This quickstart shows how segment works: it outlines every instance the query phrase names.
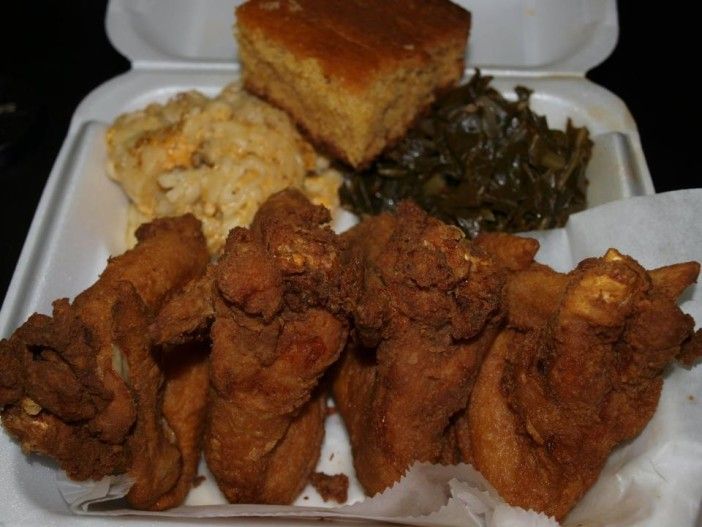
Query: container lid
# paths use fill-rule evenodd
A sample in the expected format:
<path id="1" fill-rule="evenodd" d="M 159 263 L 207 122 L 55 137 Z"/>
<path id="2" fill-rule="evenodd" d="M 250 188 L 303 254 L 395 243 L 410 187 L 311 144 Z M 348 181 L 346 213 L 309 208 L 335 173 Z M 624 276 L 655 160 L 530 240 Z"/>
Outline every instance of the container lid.
<path id="1" fill-rule="evenodd" d="M 500 0 L 454 0 L 472 12 L 472 26 L 467 55 L 467 67 L 480 67 L 487 73 L 530 75 L 581 75 L 606 59 L 615 47 L 618 36 L 617 0 Z M 106 17 L 106 26 L 108 37 L 117 50 L 131 60 L 135 69 L 238 69 L 237 50 L 233 35 L 234 9 L 243 0 L 110 0 Z"/>

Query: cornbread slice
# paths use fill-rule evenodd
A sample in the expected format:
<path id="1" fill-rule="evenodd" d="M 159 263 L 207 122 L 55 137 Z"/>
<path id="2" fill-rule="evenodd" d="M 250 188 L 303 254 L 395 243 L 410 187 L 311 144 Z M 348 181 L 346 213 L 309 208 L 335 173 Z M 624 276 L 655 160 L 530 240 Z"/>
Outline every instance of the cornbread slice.
<path id="1" fill-rule="evenodd" d="M 365 166 L 389 144 L 401 137 L 418 114 L 434 100 L 436 93 L 455 84 L 462 76 L 466 42 L 470 27 L 470 13 L 448 0 L 251 0 L 236 9 L 238 44 L 245 88 L 288 112 L 313 141 L 357 169 Z"/>

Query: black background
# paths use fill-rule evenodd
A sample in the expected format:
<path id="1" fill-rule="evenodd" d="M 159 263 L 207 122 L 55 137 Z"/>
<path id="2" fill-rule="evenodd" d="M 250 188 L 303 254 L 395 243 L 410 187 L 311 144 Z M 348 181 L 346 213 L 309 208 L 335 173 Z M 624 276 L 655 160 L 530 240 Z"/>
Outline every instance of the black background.
<path id="1" fill-rule="evenodd" d="M 129 69 L 129 63 L 111 47 L 104 30 L 105 0 L 3 0 L 0 14 L 0 105 L 9 100 L 16 102 L 22 119 L 0 119 L 0 299 L 4 296 L 44 185 L 68 128 L 71 116 L 79 102 L 101 83 Z M 656 3 L 657 9 L 646 8 L 643 2 L 625 1 L 619 2 L 620 34 L 618 46 L 607 60 L 587 75 L 591 79 L 624 99 L 639 126 L 644 150 L 657 192 L 702 186 L 702 135 L 699 131 L 702 121 L 696 76 L 700 67 L 699 23 L 694 15 L 685 12 L 683 3 Z"/>

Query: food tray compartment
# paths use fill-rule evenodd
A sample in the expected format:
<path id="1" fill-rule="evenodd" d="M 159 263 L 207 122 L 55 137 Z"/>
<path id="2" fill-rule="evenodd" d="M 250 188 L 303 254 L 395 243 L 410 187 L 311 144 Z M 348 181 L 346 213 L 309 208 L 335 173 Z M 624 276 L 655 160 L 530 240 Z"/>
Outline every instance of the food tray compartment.
<path id="1" fill-rule="evenodd" d="M 111 81 L 91 94 L 76 111 L 68 136 L 48 182 L 0 316 L 0 332 L 6 337 L 33 312 L 50 312 L 50 301 L 63 296 L 71 297 L 91 284 L 103 268 L 108 255 L 123 252 L 125 244 L 127 200 L 119 186 L 107 178 L 105 170 L 106 150 L 103 137 L 106 127 L 118 114 L 143 107 L 150 102 L 163 101 L 184 89 L 198 89 L 211 96 L 234 78 L 232 72 L 210 73 L 169 72 L 132 72 Z M 569 115 L 578 126 L 587 125 L 594 136 L 618 139 L 614 142 L 606 138 L 604 143 L 616 145 L 611 151 L 596 147 L 590 173 L 590 199 L 603 202 L 643 193 L 653 193 L 633 121 L 622 102 L 603 89 L 579 79 L 546 79 L 505 77 L 494 80 L 495 87 L 507 93 L 519 82 L 535 90 L 532 101 L 535 110 L 546 115 L 551 126 L 563 126 Z M 68 511 L 56 489 L 53 465 L 35 457 L 27 459 L 6 433 L 0 435 L 0 456 L 6 461 L 0 469 L 0 478 L 4 496 L 14 495 L 13 512 L 6 512 L 7 520 L 29 518 L 39 524 L 72 525 L 75 519 Z M 107 524 L 112 520 L 91 518 L 91 524 Z"/>
<path id="2" fill-rule="evenodd" d="M 105 111 L 107 100 L 111 101 L 113 114 L 107 115 L 105 121 L 76 121 L 51 176 L 22 255 L 22 260 L 33 264 L 18 268 L 0 317 L 0 331 L 6 336 L 33 311 L 48 312 L 52 299 L 65 295 L 71 297 L 94 281 L 108 256 L 124 249 L 127 201 L 120 188 L 106 177 L 103 135 L 108 122 L 119 113 L 152 100 L 163 100 L 187 84 L 186 79 L 178 75 L 153 74 L 148 76 L 132 76 L 115 84 L 116 92 L 106 90 L 85 103 L 76 115 L 87 116 L 93 103 Z M 12 496 L 12 505 L 0 508 L 3 519 L 9 526 L 19 522 L 40 525 L 75 525 L 80 521 L 69 512 L 56 489 L 54 465 L 35 456 L 27 458 L 5 432 L 0 434 L 0 489 L 3 496 Z M 555 121 L 569 113 L 597 131 L 612 132 L 609 126 L 616 122 L 614 110 L 608 113 L 609 119 L 605 122 L 597 120 L 598 112 L 592 112 L 583 106 L 574 114 L 566 110 L 578 100 L 564 95 L 568 84 L 535 82 L 529 85 L 544 96 L 538 98 L 539 110 Z M 699 391 L 692 379 L 686 379 L 684 369 L 673 373 L 677 383 L 673 398 L 664 398 L 661 403 L 666 413 L 658 417 L 640 438 L 641 444 L 655 442 L 665 430 L 675 429 L 670 423 L 678 423 L 678 396 L 681 390 Z M 152 525 L 152 520 L 146 517 L 114 518 L 93 516 L 79 520 L 94 525 L 128 524 L 141 526 Z M 190 86 L 214 94 L 229 77 L 190 77 Z M 199 519 L 198 525 L 232 524 L 233 520 Z M 281 525 L 280 520 L 252 521 L 247 519 L 238 524 Z M 159 520 L 159 525 L 183 525 L 181 520 L 168 518 Z M 621 451 L 617 451 L 608 466 L 615 467 L 621 462 Z M 512 86 L 512 80 L 501 79 L 496 86 Z M 635 150 L 636 136 L 631 136 L 628 148 Z M 621 180 L 615 180 L 619 185 L 610 188 L 630 188 Z M 607 91 L 594 87 L 607 101 Z M 594 93 L 587 100 L 598 100 Z M 621 124 L 628 122 L 624 113 Z M 626 170 L 612 172 L 622 175 Z M 691 313 L 699 318 L 702 313 Z M 690 459 L 697 455 L 692 450 Z M 557 236 L 562 232 L 550 231 Z"/>
<path id="3" fill-rule="evenodd" d="M 183 90 L 197 89 L 212 96 L 237 75 L 236 50 L 231 36 L 232 0 L 111 0 L 108 10 L 107 31 L 115 46 L 133 60 L 134 69 L 94 90 L 76 110 L 66 139 L 49 178 L 0 313 L 0 336 L 7 336 L 33 312 L 50 312 L 50 301 L 66 296 L 71 298 L 95 281 L 109 254 L 118 254 L 125 249 L 127 200 L 119 186 L 107 178 L 105 168 L 106 151 L 103 138 L 106 127 L 118 115 L 167 98 Z M 474 12 L 474 27 L 468 61 L 498 75 L 492 84 L 508 96 L 518 83 L 534 90 L 531 101 L 534 110 L 547 116 L 550 126 L 562 128 L 569 116 L 576 126 L 588 126 L 596 144 L 588 173 L 588 199 L 590 206 L 632 196 L 654 193 L 635 124 L 624 104 L 608 91 L 576 76 L 605 58 L 617 41 L 615 2 L 604 0 L 585 0 L 563 3 L 553 0 L 509 1 L 499 6 L 504 18 L 498 17 L 493 2 L 486 1 L 460 2 Z M 69 512 L 56 488 L 54 465 L 34 456 L 27 458 L 5 432 L 0 433 L 0 493 L 13 499 L 1 508 L 2 522 L 50 525 L 76 525 L 76 517 Z M 111 525 L 125 520 L 91 517 L 90 525 Z M 153 523 L 143 518 L 129 518 L 130 525 L 148 525 Z M 516 23 L 524 24 L 519 31 L 496 30 Z M 181 525 L 179 520 L 162 520 L 161 525 Z M 576 73 L 570 76 L 549 77 L 555 73 Z M 504 45 L 504 35 L 511 35 L 514 39 Z M 216 520 L 204 520 L 202 524 L 221 524 Z M 258 519 L 257 524 L 268 525 L 274 523 Z"/>

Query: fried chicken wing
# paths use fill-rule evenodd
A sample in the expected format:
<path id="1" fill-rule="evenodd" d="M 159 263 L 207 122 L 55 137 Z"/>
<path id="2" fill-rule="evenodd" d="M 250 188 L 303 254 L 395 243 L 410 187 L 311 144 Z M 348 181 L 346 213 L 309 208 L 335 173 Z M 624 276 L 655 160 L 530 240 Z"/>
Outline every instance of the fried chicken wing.
<path id="1" fill-rule="evenodd" d="M 136 508 L 149 508 L 175 484 L 181 471 L 181 455 L 167 423 L 162 419 L 161 396 L 163 376 L 152 351 L 148 328 L 152 315 L 170 295 L 204 272 L 209 258 L 199 222 L 191 216 L 158 220 L 137 230 L 138 246 L 111 260 L 97 282 L 75 298 L 72 304 L 64 298 L 53 303 L 53 317 L 35 314 L 8 339 L 0 343 L 0 402 L 4 427 L 20 442 L 26 452 L 35 452 L 54 458 L 72 479 L 82 480 L 127 472 L 134 481 L 126 499 Z"/>
<path id="2" fill-rule="evenodd" d="M 502 316 L 500 308 L 504 271 L 491 257 L 465 239 L 460 230 L 430 217 L 412 203 L 400 204 L 397 215 L 383 214 L 365 221 L 343 236 L 349 247 L 347 259 L 361 261 L 362 275 L 353 313 L 355 338 L 346 353 L 333 386 L 336 403 L 349 431 L 357 476 L 369 495 L 377 493 L 397 481 L 413 461 L 452 463 L 458 460 L 452 429 L 452 421 L 465 407 L 482 358 L 496 336 Z"/>
<path id="3" fill-rule="evenodd" d="M 221 490 L 232 503 L 290 503 L 303 488 L 318 459 L 323 433 L 324 407 L 323 394 L 316 391 L 319 378 L 337 358 L 346 340 L 348 326 L 341 311 L 345 300 L 344 270 L 341 265 L 339 239 L 325 224 L 331 219 L 328 210 L 311 204 L 299 191 L 287 190 L 272 196 L 259 210 L 250 228 L 235 228 L 229 235 L 223 255 L 202 280 L 193 284 L 163 308 L 152 327 L 152 333 L 159 342 L 185 342 L 209 331 L 212 344 L 210 379 L 210 407 L 204 446 L 206 460 Z"/>
<path id="4" fill-rule="evenodd" d="M 161 356 L 160 364 L 164 375 L 162 414 L 172 434 L 172 439 L 178 447 L 181 458 L 181 469 L 176 483 L 151 506 L 151 510 L 163 510 L 180 505 L 187 496 L 197 475 L 208 409 L 209 371 L 209 347 L 201 342 L 193 342 L 169 351 Z"/>
<path id="5" fill-rule="evenodd" d="M 677 307 L 676 298 L 696 279 L 700 266 L 693 262 L 647 271 L 631 258 L 610 249 L 603 257 L 585 260 L 572 272 L 565 276 L 537 264 L 515 272 L 508 280 L 506 291 L 508 322 L 485 359 L 473 391 L 466 419 L 459 421 L 457 437 L 464 459 L 470 460 L 509 503 L 563 518 L 596 480 L 613 447 L 638 435 L 654 414 L 660 396 L 665 368 L 676 359 L 690 361 L 702 354 L 693 337 L 694 321 Z"/>

